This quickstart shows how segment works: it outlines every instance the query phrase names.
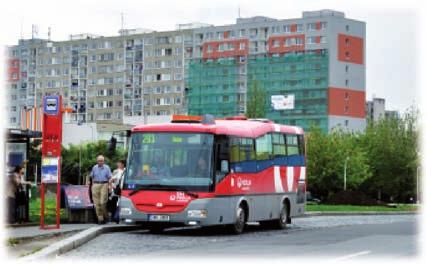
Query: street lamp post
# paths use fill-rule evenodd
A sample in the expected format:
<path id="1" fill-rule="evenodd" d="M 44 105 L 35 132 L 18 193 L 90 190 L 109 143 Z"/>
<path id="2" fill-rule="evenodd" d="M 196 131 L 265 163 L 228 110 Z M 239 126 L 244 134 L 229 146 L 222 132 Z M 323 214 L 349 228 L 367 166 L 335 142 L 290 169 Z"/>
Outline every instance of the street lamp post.
<path id="1" fill-rule="evenodd" d="M 416 203 L 419 204 L 420 204 L 419 193 L 419 174 L 420 166 L 417 167 L 416 180 L 416 201 L 417 199 Z"/>
<path id="2" fill-rule="evenodd" d="M 346 183 L 347 179 L 346 181 L 347 173 L 347 163 L 349 159 L 349 157 L 346 157 L 344 165 L 344 189 L 346 192 L 346 185 L 347 185 Z"/>

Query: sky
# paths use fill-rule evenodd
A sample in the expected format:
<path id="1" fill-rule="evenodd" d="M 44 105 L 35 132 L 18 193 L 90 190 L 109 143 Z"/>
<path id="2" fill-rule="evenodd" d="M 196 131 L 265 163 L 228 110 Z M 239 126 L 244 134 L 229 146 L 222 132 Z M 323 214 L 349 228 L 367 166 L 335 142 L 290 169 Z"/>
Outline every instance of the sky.
<path id="1" fill-rule="evenodd" d="M 19 37 L 30 38 L 32 23 L 38 25 L 38 37 L 47 38 L 48 27 L 51 27 L 51 39 L 55 41 L 68 39 L 70 34 L 89 33 L 106 36 L 117 35 L 121 25 L 121 13 L 124 13 L 124 28 L 146 28 L 159 31 L 174 30 L 179 23 L 201 22 L 215 25 L 232 24 L 238 16 L 239 10 L 241 17 L 266 16 L 281 19 L 302 17 L 302 12 L 324 9 L 332 9 L 344 12 L 347 18 L 366 22 L 366 72 L 367 77 L 366 96 L 369 101 L 374 96 L 386 99 L 386 109 L 402 111 L 413 105 L 420 105 L 419 72 L 419 52 L 421 30 L 420 19 L 421 1 L 407 0 L 403 1 L 325 0 L 263 0 L 259 1 L 205 0 L 192 1 L 184 0 L 157 0 L 153 1 L 139 0 L 102 1 L 84 0 L 63 1 L 59 0 L 46 0 L 28 1 L 17 0 L 13 1 L 3 1 L 0 8 L 0 23 L 1 27 L 0 44 L 5 45 L 17 44 Z"/>

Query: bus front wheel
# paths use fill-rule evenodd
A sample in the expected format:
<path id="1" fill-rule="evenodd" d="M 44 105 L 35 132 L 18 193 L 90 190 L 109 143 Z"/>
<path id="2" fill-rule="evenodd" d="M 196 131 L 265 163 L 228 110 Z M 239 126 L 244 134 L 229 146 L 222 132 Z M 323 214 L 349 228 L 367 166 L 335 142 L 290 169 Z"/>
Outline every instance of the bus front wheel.
<path id="1" fill-rule="evenodd" d="M 231 233 L 236 234 L 241 234 L 244 230 L 244 229 L 246 222 L 246 214 L 244 208 L 240 205 L 237 210 L 236 213 L 236 219 L 235 223 L 230 226 L 230 229 Z"/>

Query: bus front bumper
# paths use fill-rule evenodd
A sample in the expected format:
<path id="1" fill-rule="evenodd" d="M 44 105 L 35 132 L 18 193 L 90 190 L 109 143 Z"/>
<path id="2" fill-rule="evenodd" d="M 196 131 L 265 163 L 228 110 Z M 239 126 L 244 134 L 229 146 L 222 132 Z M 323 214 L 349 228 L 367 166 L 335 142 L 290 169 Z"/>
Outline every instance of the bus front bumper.
<path id="1" fill-rule="evenodd" d="M 143 212 L 135 208 L 131 200 L 125 197 L 121 197 L 120 204 L 120 218 L 121 222 L 128 224 L 157 225 L 168 227 L 177 226 L 205 226 L 229 224 L 233 223 L 235 221 L 233 211 L 231 208 L 231 203 L 222 201 L 222 199 L 212 199 L 208 198 L 204 199 L 198 199 L 191 201 L 183 211 L 175 213 L 153 212 Z"/>

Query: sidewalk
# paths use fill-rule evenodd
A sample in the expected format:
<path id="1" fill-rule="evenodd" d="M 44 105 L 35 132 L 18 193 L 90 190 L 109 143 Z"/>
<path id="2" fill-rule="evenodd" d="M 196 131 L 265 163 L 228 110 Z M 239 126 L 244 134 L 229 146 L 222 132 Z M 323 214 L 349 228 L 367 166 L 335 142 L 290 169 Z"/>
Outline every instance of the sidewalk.
<path id="1" fill-rule="evenodd" d="M 91 223 L 93 224 L 61 224 L 60 229 L 48 229 L 46 230 L 40 229 L 40 225 L 34 226 L 6 227 L 6 237 L 9 239 L 13 238 L 14 239 L 26 239 L 33 238 L 37 237 L 50 236 L 67 233 L 75 231 L 80 231 L 85 230 L 98 225 Z M 109 224 L 106 226 L 115 225 L 115 223 Z"/>

